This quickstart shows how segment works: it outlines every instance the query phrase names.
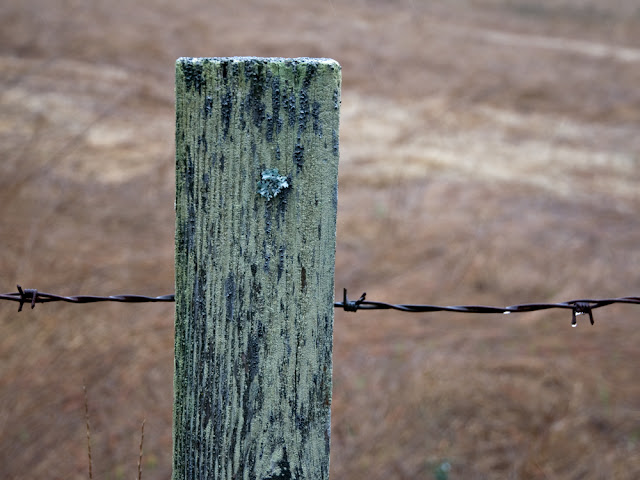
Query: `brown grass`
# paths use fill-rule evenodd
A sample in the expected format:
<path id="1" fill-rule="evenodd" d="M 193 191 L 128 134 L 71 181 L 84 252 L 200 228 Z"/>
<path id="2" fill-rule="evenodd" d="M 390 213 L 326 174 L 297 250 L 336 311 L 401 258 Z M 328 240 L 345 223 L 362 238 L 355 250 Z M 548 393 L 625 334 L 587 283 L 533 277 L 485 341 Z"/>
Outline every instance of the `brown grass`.
<path id="1" fill-rule="evenodd" d="M 640 222 L 638 218 L 640 169 L 640 11 L 633 0 L 540 1 L 292 1 L 83 2 L 27 0 L 0 5 L 0 216 L 0 291 L 13 291 L 16 283 L 61 294 L 164 293 L 173 292 L 173 63 L 178 56 L 259 55 L 332 57 L 342 63 L 344 80 L 336 289 L 347 286 L 353 298 L 366 289 L 369 298 L 401 303 L 500 304 L 640 293 Z M 479 479 L 640 479 L 640 394 L 638 310 L 628 305 L 595 310 L 596 325 L 570 329 L 570 313 L 554 311 L 505 316 L 336 312 L 331 477 L 339 479 L 429 479 L 443 462 L 451 463 L 450 478 Z M 140 442 L 139 419 L 145 417 L 144 478 L 170 478 L 173 316 L 171 305 L 42 305 L 17 315 L 15 303 L 0 306 L 0 478 L 87 479 L 83 379 L 90 393 L 93 476 L 97 479 L 134 477 Z"/>

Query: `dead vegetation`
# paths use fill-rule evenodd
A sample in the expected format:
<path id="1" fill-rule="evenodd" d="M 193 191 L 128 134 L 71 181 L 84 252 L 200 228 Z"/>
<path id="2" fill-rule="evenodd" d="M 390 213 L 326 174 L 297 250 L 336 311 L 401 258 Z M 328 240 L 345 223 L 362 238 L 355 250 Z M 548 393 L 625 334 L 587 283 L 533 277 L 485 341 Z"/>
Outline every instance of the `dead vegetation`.
<path id="1" fill-rule="evenodd" d="M 173 292 L 173 63 L 178 56 L 332 56 L 344 66 L 336 288 L 348 287 L 352 297 L 366 290 L 369 298 L 401 303 L 498 304 L 639 294 L 640 284 L 639 162 L 640 158 L 640 11 L 634 2 L 461 0 L 446 2 L 323 1 L 215 2 L 73 2 L 6 2 L 0 8 L 0 153 L 0 291 L 12 291 L 16 283 L 62 294 L 165 293 Z M 640 394 L 638 310 L 631 306 L 612 306 L 595 312 L 596 325 L 570 329 L 570 313 L 551 311 L 502 317 L 444 314 L 336 313 L 335 331 L 332 478 L 631 479 L 640 477 Z M 134 478 L 140 443 L 139 418 L 146 418 L 144 478 L 170 478 L 173 353 L 173 313 L 171 305 L 45 305 L 17 314 L 13 302 L 0 305 L 0 477 L 87 479 L 83 379 L 90 391 L 93 478 Z"/>

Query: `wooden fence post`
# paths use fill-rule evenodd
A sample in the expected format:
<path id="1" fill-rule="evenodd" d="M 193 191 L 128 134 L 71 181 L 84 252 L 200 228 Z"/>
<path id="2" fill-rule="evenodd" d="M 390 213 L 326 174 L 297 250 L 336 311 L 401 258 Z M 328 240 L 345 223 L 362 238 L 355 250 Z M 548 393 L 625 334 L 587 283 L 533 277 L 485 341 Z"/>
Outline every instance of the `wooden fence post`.
<path id="1" fill-rule="evenodd" d="M 336 232 L 340 67 L 333 59 L 231 58 L 180 58 L 176 65 L 176 290 L 173 479 L 299 479 L 320 480 L 329 478 L 329 464 L 335 238 Z"/>

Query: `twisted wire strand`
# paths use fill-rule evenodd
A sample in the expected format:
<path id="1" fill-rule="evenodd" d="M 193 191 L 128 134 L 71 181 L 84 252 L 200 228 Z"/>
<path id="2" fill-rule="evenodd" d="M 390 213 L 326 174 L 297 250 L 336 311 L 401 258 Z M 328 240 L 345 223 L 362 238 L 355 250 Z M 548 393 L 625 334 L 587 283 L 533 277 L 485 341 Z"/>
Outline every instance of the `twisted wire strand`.
<path id="1" fill-rule="evenodd" d="M 529 312 L 550 309 L 593 309 L 617 303 L 640 304 L 640 297 L 625 297 L 601 299 L 580 299 L 557 303 L 530 303 L 513 305 L 504 307 L 477 305 L 467 305 L 449 306 L 405 304 L 392 304 L 383 302 L 364 300 L 364 293 L 357 302 L 346 299 L 342 302 L 336 302 L 335 306 L 349 311 L 366 310 L 394 310 L 413 313 L 445 311 L 463 313 L 486 313 L 503 314 Z"/>
<path id="2" fill-rule="evenodd" d="M 362 294 L 358 300 L 354 301 L 348 300 L 346 288 L 344 291 L 343 302 L 335 302 L 335 307 L 342 308 L 346 311 L 354 312 L 360 309 L 369 310 L 393 310 L 416 313 L 423 312 L 438 312 L 442 311 L 451 312 L 484 314 L 488 313 L 499 314 L 506 314 L 538 311 L 552 309 L 572 309 L 572 326 L 577 326 L 577 316 L 588 315 L 592 326 L 594 322 L 592 310 L 613 304 L 640 304 L 640 297 L 635 296 L 600 299 L 580 299 L 557 303 L 530 303 L 514 305 L 503 307 L 476 305 L 446 306 L 428 305 L 402 305 L 366 300 L 366 293 Z"/>
<path id="3" fill-rule="evenodd" d="M 18 292 L 4 294 L 0 294 L 0 300 L 6 300 L 19 302 L 19 307 L 18 311 L 22 311 L 24 304 L 29 304 L 33 309 L 36 303 L 62 302 L 82 304 L 108 301 L 130 303 L 163 302 L 175 302 L 175 297 L 173 294 L 153 297 L 138 295 L 132 295 L 128 294 L 107 296 L 82 295 L 72 296 L 63 296 L 49 293 L 41 292 L 36 289 L 24 289 L 19 285 L 17 285 Z"/>
<path id="4" fill-rule="evenodd" d="M 572 325 L 576 326 L 578 315 L 588 315 L 593 326 L 594 322 L 592 310 L 613 304 L 640 304 L 640 297 L 635 296 L 599 299 L 579 299 L 556 303 L 530 303 L 513 305 L 504 307 L 476 305 L 443 306 L 418 304 L 393 304 L 382 302 L 366 300 L 365 292 L 356 301 L 348 300 L 347 289 L 343 289 L 343 302 L 335 302 L 334 307 L 349 312 L 355 312 L 359 310 L 391 310 L 414 313 L 441 312 L 473 313 L 480 314 L 504 314 L 529 312 L 552 309 L 568 309 L 572 311 Z M 87 295 L 65 296 L 42 292 L 35 289 L 24 289 L 18 284 L 18 292 L 0 294 L 0 300 L 5 300 L 19 302 L 19 312 L 25 304 L 34 308 L 36 303 L 63 302 L 82 304 L 110 301 L 128 303 L 167 302 L 175 302 L 175 295 L 171 294 L 153 297 L 147 296 L 126 294 L 122 295 L 102 296 Z"/>

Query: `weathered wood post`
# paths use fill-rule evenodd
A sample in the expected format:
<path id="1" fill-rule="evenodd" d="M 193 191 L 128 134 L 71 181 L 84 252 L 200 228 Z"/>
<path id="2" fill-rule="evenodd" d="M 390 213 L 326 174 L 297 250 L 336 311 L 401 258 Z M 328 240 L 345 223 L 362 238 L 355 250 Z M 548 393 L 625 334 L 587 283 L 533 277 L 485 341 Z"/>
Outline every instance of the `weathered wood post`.
<path id="1" fill-rule="evenodd" d="M 336 232 L 340 66 L 332 59 L 230 58 L 181 58 L 176 62 L 176 288 L 173 479 L 328 479 L 329 465 L 335 236 Z"/>

